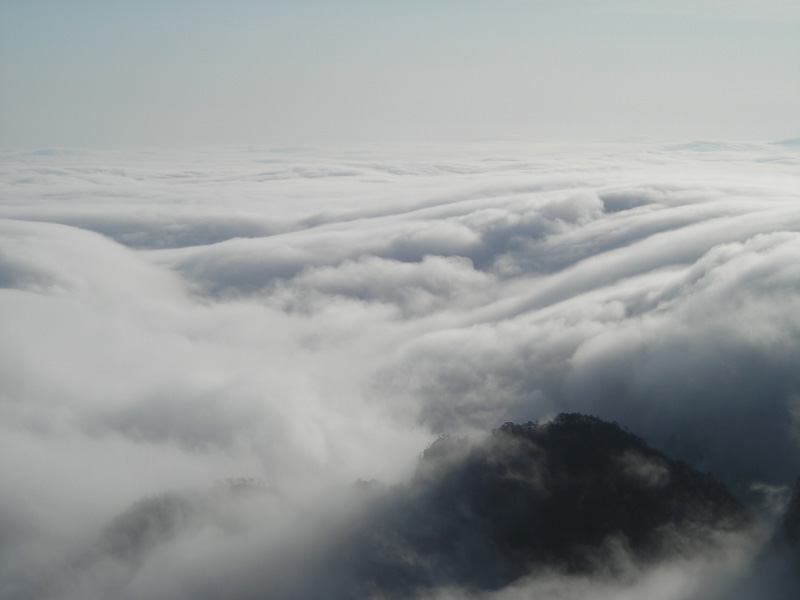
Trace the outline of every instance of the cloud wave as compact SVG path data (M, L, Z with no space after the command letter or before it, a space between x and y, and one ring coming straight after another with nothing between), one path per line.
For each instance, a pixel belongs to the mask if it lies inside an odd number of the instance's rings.
M134 597L143 590L176 599L206 580L192 565L229 557L245 578L253 552L277 552L267 533L296 502L313 514L331 488L361 478L395 483L408 478L420 450L439 433L465 434L569 411L587 412L628 426L661 450L719 476L743 494L756 482L773 490L791 484L800 470L800 259L797 147L785 144L621 143L590 146L546 145L504 140L449 146L304 147L187 153L58 151L4 154L0 181L0 312L4 335L0 350L0 474L6 483L0 493L0 596L59 598L103 596ZM147 494L208 487L214 480L240 476L264 478L283 494L267 508L243 509L246 515L275 512L277 521L251 533L208 533L222 517L209 508L123 577L98 567L72 591L32 590L24 574L34 568L63 564L127 507ZM670 566L640 574L630 586L544 576L491 594L499 599L559 586L567 598L591 586L600 597L692 597L698 569L709 586L722 567ZM301 557L322 540L297 517L286 518L282 535ZM463 591L448 586L431 597L459 598ZM191 546L206 557L192 564Z

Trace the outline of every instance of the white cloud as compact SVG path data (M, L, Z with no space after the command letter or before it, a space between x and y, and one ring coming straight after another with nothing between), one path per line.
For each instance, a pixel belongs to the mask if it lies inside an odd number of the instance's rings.
M332 484L375 477L388 482L403 480L431 435L487 429L506 421L545 418L563 410L584 410L619 422L659 446L744 487L757 479L784 484L800 470L797 447L800 341L800 212L796 202L798 154L791 146L627 143L582 147L489 141L454 147L301 148L289 153L255 149L215 153L76 153L6 154L0 180L0 318L4 334L0 349L0 475L4 480L0 529L20 551L0 575L8 583L31 565L56 561L139 497L171 488L198 488L229 476L263 477L279 485L290 501L308 505ZM201 529L166 545L128 580L129 589L178 597L172 566L196 586L204 564L230 552L232 567L253 551L278 552L257 533L250 538ZM567 598L592 585L608 598L638 597L691 598L698 584L694 568L682 565L643 575L628 588L575 580L563 588ZM500 599L531 589L552 590L546 578L497 593ZM289 520L287 537L314 539L299 520ZM194 543L205 550L195 563Z

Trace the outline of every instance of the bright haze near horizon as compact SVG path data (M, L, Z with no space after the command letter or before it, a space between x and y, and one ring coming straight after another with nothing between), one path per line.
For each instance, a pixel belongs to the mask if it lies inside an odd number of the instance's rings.
M800 8L792 1L712 0L659 3L630 0L458 0L394 2L386 1L227 2L9 1L0 6L0 120L2 147L86 146L272 143L332 141L461 140L502 135L563 141L647 136L698 139L773 140L800 136L800 66Z
M441 434L479 436L507 422L547 421L562 412L582 412L618 422L656 448L722 480L754 507L758 526L728 540L720 552L683 548L663 564L643 565L627 559L623 543L594 576L541 571L494 590L412 579L374 593L431 600L544 598L685 600L779 598L799 585L766 549L800 467L800 4L780 1L714 0L664 2L549 0L215 2L7 1L0 4L0 542L0 597L17 600L327 598L355 598L382 559L364 550L380 510L350 489L358 479L382 481L399 522L413 522L414 508L398 500L424 449ZM222 480L266 482L251 494L228 493ZM380 539L387 554L398 540ZM404 559L423 561L412 547Z

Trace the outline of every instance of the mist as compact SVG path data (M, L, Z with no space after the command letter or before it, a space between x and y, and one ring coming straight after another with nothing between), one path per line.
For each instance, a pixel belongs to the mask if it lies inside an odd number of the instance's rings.
M308 145L208 150L97 151L61 148L4 154L0 176L0 318L2 322L0 405L0 589L6 598L382 597L468 598L706 598L728 593L735 573L739 597L758 598L768 584L791 598L791 561L766 551L800 469L800 209L797 204L799 154L795 143L631 142L579 145L489 139L457 145ZM756 510L757 525L712 551L704 550L646 567L632 562L624 549L605 548L605 572L568 575L556 569L535 572L498 589L478 591L448 580L421 589L408 580L391 592L353 587L378 566L363 533L421 509L403 496L423 451L441 434L478 438L505 422L547 421L562 412L582 412L620 423L660 451L719 478Z

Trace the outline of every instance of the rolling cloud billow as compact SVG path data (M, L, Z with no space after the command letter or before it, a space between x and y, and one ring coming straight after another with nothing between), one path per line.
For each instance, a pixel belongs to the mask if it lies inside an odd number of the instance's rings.
M56 150L5 153L0 171L0 302L0 597L14 599L187 598L586 598L608 599L795 598L798 591L797 478L800 473L800 155L797 144L624 142L581 146L486 140L461 145L303 146L201 152Z

